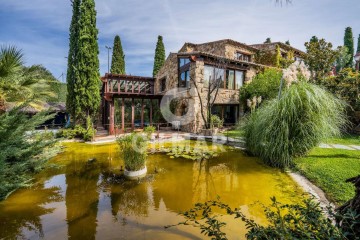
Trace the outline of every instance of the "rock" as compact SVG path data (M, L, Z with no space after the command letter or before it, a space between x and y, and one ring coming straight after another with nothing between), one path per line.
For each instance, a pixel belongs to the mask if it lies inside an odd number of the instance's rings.
M96 158L91 158L87 160L87 163L90 164L96 162Z

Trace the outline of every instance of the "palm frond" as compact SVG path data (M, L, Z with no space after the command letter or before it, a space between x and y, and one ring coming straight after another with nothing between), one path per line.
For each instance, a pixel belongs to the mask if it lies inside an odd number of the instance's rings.
M0 78L6 77L20 69L24 62L24 56L22 50L17 48L14 46L1 46L0 49Z

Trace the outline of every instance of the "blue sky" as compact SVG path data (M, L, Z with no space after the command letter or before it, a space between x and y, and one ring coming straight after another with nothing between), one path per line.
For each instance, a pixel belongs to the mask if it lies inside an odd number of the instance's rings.
M284 41L289 40L293 46L304 50L304 42L314 35L324 38L337 46L343 44L343 36L345 27L352 26L356 43L360 32L360 0L293 0L292 5L282 6L276 5L274 0L105 0L96 0L97 18L97 23L99 31L100 69L101 76L107 71L107 54L106 45L112 46L114 35L119 34L121 38L126 57L126 70L128 74L146 76L151 76L152 72L154 50L158 34L163 35L167 55L180 49L184 42L191 42L198 43L228 38L250 44L263 42L268 36L274 41ZM69 0L0 0L0 45L5 44L15 45L24 50L27 65L36 64L42 64L47 68L57 77L66 72L68 45L68 30L71 18L71 5Z

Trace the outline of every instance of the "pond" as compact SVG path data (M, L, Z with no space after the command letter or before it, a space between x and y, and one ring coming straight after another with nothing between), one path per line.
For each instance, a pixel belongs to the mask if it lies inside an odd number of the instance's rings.
M176 227L165 229L164 225L175 224L185 219L177 214L192 207L195 203L218 198L232 207L240 207L246 215L259 223L266 223L262 206L256 201L266 204L270 204L270 197L276 196L279 201L289 203L298 202L302 191L287 174L263 165L259 160L233 148L214 145L210 147L222 151L218 156L208 160L198 161L181 158L170 158L167 154L155 153L149 155L147 163L148 173L147 177L139 181L127 181L122 178L120 169L123 164L116 144L100 145L92 145L81 143L65 143L65 151L49 162L58 167L50 167L36 176L35 185L28 189L21 189L12 194L8 199L0 203L0 238L11 239L17 238L34 239L137 239L204 239L197 229L187 226ZM242 239L246 231L242 222L225 215L222 219L228 223L225 229L230 239ZM173 143L182 146L190 144L196 148L207 148L203 143L198 146L193 141Z

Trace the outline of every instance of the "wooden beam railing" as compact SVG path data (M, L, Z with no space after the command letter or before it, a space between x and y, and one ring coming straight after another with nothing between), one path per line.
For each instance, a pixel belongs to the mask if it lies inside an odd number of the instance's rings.
M129 80L109 79L105 84L105 93L118 94L123 94L121 93L130 94L145 95L150 94L154 94L154 83L153 81L145 80Z

